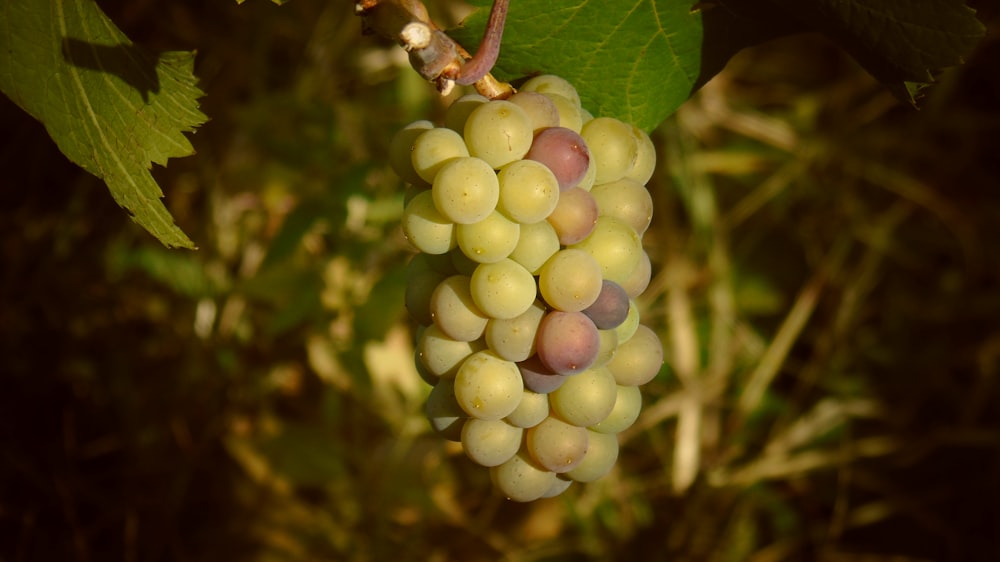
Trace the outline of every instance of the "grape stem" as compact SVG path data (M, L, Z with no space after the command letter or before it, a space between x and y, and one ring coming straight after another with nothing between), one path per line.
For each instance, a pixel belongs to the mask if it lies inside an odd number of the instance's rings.
M473 84L489 74L498 58L504 25L509 4L509 0L494 0L493 4L483 37L475 55L462 66L455 80L457 84L468 85Z
M356 0L355 13L362 17L362 31L366 34L375 33L396 41L408 52L411 66L426 79L434 83L443 96L449 93L455 84L474 85L479 93L491 99L506 99L515 92L510 84L499 81L490 74L498 56L509 0L495 0L487 24L483 38L475 56L471 55L431 20L421 0Z

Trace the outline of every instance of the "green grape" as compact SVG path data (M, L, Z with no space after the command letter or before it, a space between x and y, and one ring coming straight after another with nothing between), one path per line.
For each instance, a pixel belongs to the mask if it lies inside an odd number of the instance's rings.
M612 359L617 350L618 340L617 333L613 330L598 330L600 338L600 344L597 356L591 367L594 368L606 366L608 362Z
M654 145L648 134L633 125L631 129L637 145L637 156L632 168L626 173L626 177L634 180L640 184L645 185L651 178L655 169L656 159L656 153Z
M629 302L629 308L625 319L620 325L613 329L615 331L619 343L626 341L632 337L636 330L640 322L640 316L637 304L632 298Z
M546 470L538 465L522 447L511 459L498 466L490 468L490 476L495 487L508 499L519 502L529 502L540 498L556 485L556 476L553 472Z
M642 395L638 386L631 386L617 385L617 393L614 407L607 417L588 428L601 433L617 434L631 427L638 417L642 404Z
M527 114L535 133L542 129L559 125L559 112L553 101L549 98L541 93L528 91L521 91L508 98L508 101L520 106Z
M474 301L484 313L493 318L508 319L518 316L526 311L533 303L537 293L534 276L522 266L508 258L495 263L478 265L471 278L471 290Z
M613 410L617 394L615 377L607 367L592 368L572 376L561 386L550 394L550 405L555 415L573 425L584 427L593 425L605 419Z
M427 184L431 184L440 168L452 159L469 157L469 152L461 135L449 128L434 128L423 132L414 140L411 153L411 160L415 171Z
M492 467L497 466L505 462L515 455L519 449L522 441L523 429L510 424L501 419L497 420L470 419L464 423L460 437L463 450L470 460L484 467Z
M633 336L620 344L616 354L608 364L607 368L613 375L616 382L621 385L630 386L637 386L645 384L653 379L658 373L663 363L664 354L662 344L655 332L646 326L639 324Z
M452 159L441 167L434 179L431 191L434 203L439 212L449 220L459 224L469 224L481 221L494 211L499 198L499 186L495 172L489 164L479 158L468 157Z
M645 292L651 280L652 267L648 252L643 251L640 257L639 264L630 276L622 283L622 287L630 298L635 298Z
M513 318L507 319L491 318L487 323L485 331L485 341L488 347L499 356L507 360L517 362L523 361L535 353L535 339L539 325L545 313L545 309L541 302L535 301L525 312Z
M549 415L549 403L547 395L538 393L525 389L521 401L515 410L505 418L511 425L522 428L528 428L536 426Z
M459 341L449 337L435 324L431 324L423 330L417 343L417 349L418 357L428 371L439 377L445 378L454 376L464 361L474 353L482 349L483 344L479 341Z
M460 134L464 132L464 127L470 113L479 106L489 101L488 98L477 93L471 93L462 96L453 102L445 112L444 123L446 127L455 131Z
M390 166L397 175L407 183L424 186L426 182L418 175L413 166L411 156L414 141L420 134L435 127L432 122L425 120L419 120L408 125L395 134L390 142L388 152Z
M554 484L540 497L547 498L555 497L561 494L573 484L573 480L559 476L555 478Z
M632 169L637 158L638 148L630 126L616 119L607 117L599 117L593 119L583 126L580 133L590 150L592 161L596 163L596 174L595 181L597 185L614 181L622 178Z
M591 191L595 184L596 176L596 166L591 158L586 173L580 182L577 187L585 191Z
M467 258L479 263L494 263L507 258L517 245L520 231L520 225L512 221L497 211L493 211L490 215L478 222L469 224L459 224L456 228L456 238L459 247Z
M499 420L514 411L521 400L523 393L523 383L516 364L502 359L491 351L485 350L474 353L464 361L455 376L455 392L456 400L465 412L473 418Z
M593 196L578 187L574 187L561 192L557 206L546 220L553 226L561 244L568 245L579 243L592 233L596 226L599 215L599 210Z
M427 254L444 254L457 245L454 223L442 215L433 202L430 191L423 191L415 196L404 209L401 226L405 237L410 244L420 251Z
M602 272L600 266L590 254L582 250L574 249L564 249L553 255L539 270L538 283L539 291L547 304L557 310L568 312L579 312L590 306L596 301L602 290Z
M536 223L521 224L520 235L517 244L509 257L514 261L521 265L532 274L537 274L543 264L560 249L560 241L555 229L548 221L544 220Z
M531 160L518 160L502 167L497 174L500 192L497 209L512 220L519 223L533 223L544 220L555 209L560 197L559 183L552 171L542 163Z
M470 291L470 277L462 275L454 275L444 280L436 287L431 296L429 310L434 323L438 326L445 335L457 341L474 341L481 337L489 319L481 312L472 299Z
M601 433L588 430L589 447L586 456L574 469L564 475L574 481L583 483L596 481L610 472L618 458L619 450L619 443L615 434Z
M431 324L433 320L430 307L431 297L435 289L447 277L439 272L429 269L424 269L413 273L408 272L404 299L405 307L413 318L420 324L425 326Z
M449 379L442 379L432 388L424 406L424 412L433 430L445 439L456 442L461 441L462 429L468 417L458 404L455 397L453 380Z
M535 426L527 430L526 446L531 457L544 469L557 473L562 473L572 470L583 460L588 448L588 433L586 428L573 425L555 417L549 416Z
M582 112L580 106L565 96L553 93L544 93L553 103L557 109L559 116L559 121L558 126L580 133L582 128L583 120Z
M454 248L447 254L450 258L451 263L455 272L462 275L471 276L475 269L480 263L469 258L461 248Z
M599 216L593 230L586 238L571 247L581 249L591 254L601 266L603 277L621 285L625 283L639 265L643 250L639 236L627 223L616 218L608 216Z
M464 135L470 154L487 162L492 168L497 169L523 157L529 149L533 138L533 129L528 114L518 105L504 100L494 100L476 107L469 115L464 128Z
M577 107L581 107L581 100L575 87L567 80L558 76L550 74L544 74L530 78L522 84L520 91L537 92L544 94L556 94L564 97L570 100Z
M626 177L617 181L596 185L589 191L597 203L600 215L611 216L622 220L628 224L641 236L647 229L651 221L653 209L653 202L650 194L643 184Z

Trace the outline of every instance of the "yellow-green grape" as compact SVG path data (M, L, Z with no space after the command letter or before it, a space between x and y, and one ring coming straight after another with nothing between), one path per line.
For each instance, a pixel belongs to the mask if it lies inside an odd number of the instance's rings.
M628 386L637 386L645 384L652 380L658 373L663 363L663 348L658 336L647 326L639 324L633 336L626 341L620 343L615 355L607 365L607 369L612 373L617 384Z
M632 169L637 158L638 148L630 126L616 119L607 117L596 117L582 127L581 134L590 150L592 161L596 163L596 171L595 184L608 183L622 178Z
M435 324L431 324L423 330L417 343L417 351L419 359L431 374L444 378L451 377L455 375L464 361L474 353L482 349L483 344L479 341L459 341L449 337Z
M421 252L429 254L444 254L457 245L457 240L455 234L455 224L439 212L432 198L430 191L423 191L415 196L405 207L402 218L402 228L404 235L408 242Z
M435 206L448 220L460 224L471 224L482 220L494 211L499 198L499 186L495 172L489 164L478 158L466 157L452 159L441 167L434 179L431 192Z
M458 404L455 397L453 379L441 379L432 389L424 405L424 412L433 430L446 440L460 442L463 425L469 417Z
M549 127L559 126L559 111L551 99L541 93L528 91L521 91L508 98L509 101L523 108L528 116L534 131L536 133L540 130Z
M517 245L521 226L495 210L484 219L475 223L456 225L456 238L459 247L468 258L479 263L494 263L508 257Z
M477 93L471 93L462 96L453 102L445 112L444 121L445 126L461 134L464 132L464 127L469 115L477 107L489 101L489 99Z
M618 340L617 333L613 330L598 330L600 338L600 346L597 356L591 368L604 367L612 358L617 350Z
M642 395L638 386L631 386L617 385L617 394L614 407L606 418L590 427L595 432L617 434L631 427L638 417L642 404Z
M596 260L586 251L575 249L564 249L552 256L539 270L538 283L539 291L547 304L556 309L567 312L578 312L588 307L596 301L602 289L602 271Z
M485 350L474 353L464 361L455 376L455 394L457 402L468 415L473 418L499 420L514 411L521 400L523 392L523 383L517 366L512 362L503 360L491 351Z
M407 272L407 284L404 297L405 307L413 318L420 324L426 326L433 322L430 306L432 296L436 288L446 277L439 272L429 269L423 269L412 273Z
M415 171L427 184L432 183L439 169L446 163L454 158L469 157L469 153L461 134L447 128L434 128L423 132L414 140L411 155L411 160Z
M656 154L655 147L649 135L639 128L632 125L631 129L637 145L637 156L632 168L626 173L626 177L635 180L640 184L645 185L651 178L654 172L656 161Z
M568 472L563 476L582 483L596 481L609 473L616 463L619 452L619 443L615 434L601 433L588 430L589 447L586 456L574 469Z
M553 412L561 419L573 425L584 427L593 425L605 419L613 410L617 394L615 377L607 367L596 367L569 377L565 383L550 394L550 405Z
M544 94L556 94L564 97L572 101L577 107L581 106L581 100L576 89L570 82L563 78L552 74L544 74L530 78L522 84L520 91L537 92Z
M500 192L497 209L506 216L519 223L533 223L544 220L555 208L559 200L560 193L558 180L551 170L542 163L532 160L518 160L502 167L497 174Z
M648 252L643 251L637 267L633 272L621 285L630 298L635 298L644 293L650 283L652 270L650 258Z
M511 425L522 428L529 428L537 425L549 415L549 403L547 395L538 393L525 389L521 401L515 410L505 418Z
M585 124L594 118L593 114L585 108L581 106L581 117L583 124Z
M543 264L560 249L560 241L555 229L548 221L544 220L536 223L521 224L520 235L517 244L509 257L522 266L532 274L537 274Z
M454 275L440 282L431 295L429 310L434 323L438 326L445 335L457 341L473 341L482 336L489 320L475 304L470 294L470 277L462 275Z
M523 361L535 353L535 338L540 323L545 313L545 308L541 303L536 301L523 313L511 319L490 318L486 326L485 333L485 341L488 347L501 357L507 360L515 362Z
M574 481L557 475L555 479L554 483L546 493L542 495L542 498L549 498L558 496L571 486Z
M420 134L435 127L432 122L425 120L419 120L408 125L395 134L389 145L388 152L390 166L399 177L410 184L421 185L426 185L423 179L418 175L413 166L411 156L414 141Z
M641 236L647 229L652 219L653 205L651 195L644 185L628 177L612 182L596 185L589 191L597 203L599 210L599 215L613 216L622 220L628 224Z
M599 216L591 233L584 239L571 247L583 250L591 254L601 266L604 278L623 286L639 265L643 251L640 238L636 232L625 222L611 216Z
M591 191L595 183L596 177L596 166L591 158L586 173L580 182L577 187L585 191Z
M637 304L634 299L630 299L629 304L629 308L625 319L620 325L613 329L615 331L619 343L625 342L632 337L639 325L640 321L640 316Z
M519 105L503 100L494 100L476 107L469 115L464 128L464 138L471 155L486 161L492 168L497 169L509 163L522 158L527 152L533 140L533 128L527 113Z
M463 449L469 459L484 467L490 467L497 466L508 460L516 454L522 442L523 429L510 424L503 420L470 419L464 423L460 436Z
M544 93L553 103L557 109L559 116L559 126L572 130L578 133L581 131L583 122L581 107L565 96L553 93Z
M523 502L529 502L539 499L551 489L556 483L556 476L553 472L546 470L538 465L523 448L510 459L499 466L490 468L490 474L492 482L499 492L512 501Z
M537 425L527 430L526 446L531 457L544 469L557 473L564 473L573 469L583 460L588 448L588 433L586 428L573 425L555 417L549 416Z
M537 293L534 276L522 266L507 257L499 262L479 265L473 273L471 280L471 290L474 301L484 313L493 318L507 319L515 317L525 312L533 303Z
M458 274L469 276L473 273L476 267L478 267L479 263L469 258L465 254L461 248L454 248L447 254L450 258L451 263L455 272Z

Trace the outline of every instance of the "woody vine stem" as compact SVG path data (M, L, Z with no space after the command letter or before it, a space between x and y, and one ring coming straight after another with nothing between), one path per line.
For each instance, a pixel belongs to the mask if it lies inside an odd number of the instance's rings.
M448 94L456 83L460 85L473 85L479 93L491 99L506 99L514 93L513 86L495 79L490 73L498 57L509 0L494 0L483 38L474 56L450 37L430 19L426 8L420 0L358 0L355 7L357 14L362 17L363 32L367 34L377 34L398 42L408 53L412 67L426 79L434 83L443 96Z

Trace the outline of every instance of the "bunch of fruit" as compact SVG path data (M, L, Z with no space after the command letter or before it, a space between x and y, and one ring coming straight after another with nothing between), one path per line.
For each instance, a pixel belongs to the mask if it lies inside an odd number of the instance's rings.
M423 378L433 387L424 409L433 429L446 439L460 441L468 458L489 469L495 486L511 500L528 501L560 494L574 482L593 482L610 471L618 457L617 434L635 422L641 407L640 387L657 375L663 361L662 343L654 332L640 323L635 301L649 283L652 268L640 241L652 218L652 200L645 186L655 167L655 149L646 132L613 118L594 117L582 107L574 86L559 77L547 74L530 79L507 100L490 100L475 93L460 98L447 110L442 128L421 120L399 131L390 146L390 164L409 185L402 226L406 238L419 252L409 265L406 305L418 326L416 365Z

